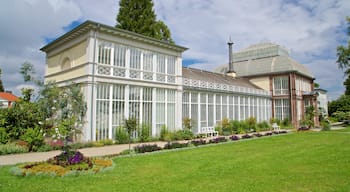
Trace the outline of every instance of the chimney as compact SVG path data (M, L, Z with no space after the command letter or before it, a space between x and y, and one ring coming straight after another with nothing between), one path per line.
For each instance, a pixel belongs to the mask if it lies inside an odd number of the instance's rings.
M228 43L227 43L229 47L229 63L227 75L234 77L236 77L236 72L234 70L233 62L233 58L232 45L234 44L231 40L231 36Z

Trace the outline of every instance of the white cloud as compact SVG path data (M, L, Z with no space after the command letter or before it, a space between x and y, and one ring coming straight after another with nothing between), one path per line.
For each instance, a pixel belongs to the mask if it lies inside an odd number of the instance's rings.
M3 28L0 31L0 67L2 68L3 72L2 78L5 88L13 91L18 95L20 91L18 85L23 83L22 77L18 72L22 63L25 61L29 61L34 65L38 75L43 76L45 67L45 54L39 50L45 43L45 38L56 37L64 32L62 27L68 25L73 21L78 19L81 15L80 9L73 1L65 0L27 0L23 1L19 0L4 0L0 2L0 24Z
M164 20L171 30L174 40L179 44L191 48L183 54L185 59L202 61L191 66L204 69L212 69L219 65L227 63L228 57L227 41L230 35L235 43L234 50L238 50L255 43L268 41L282 45L292 51L292 58L306 65L314 75L321 86L329 90L333 98L343 92L342 81L343 73L337 69L335 62L335 53L336 47L348 39L344 31L346 27L345 18L348 14L350 6L350 0L329 0L325 1L311 0L290 1L278 0L249 0L245 1L227 0L188 0L184 1L172 0L154 0L155 9L158 19ZM64 33L63 28L75 20L84 21L88 19L114 26L119 3L115 0L103 0L99 1L89 0L2 0L0 4L0 24L4 30L0 30L0 65L4 73L2 78L6 88L13 89L22 82L22 78L17 72L21 63L27 60L33 63L40 75L44 74L45 55L38 50L44 43L44 38L58 37Z

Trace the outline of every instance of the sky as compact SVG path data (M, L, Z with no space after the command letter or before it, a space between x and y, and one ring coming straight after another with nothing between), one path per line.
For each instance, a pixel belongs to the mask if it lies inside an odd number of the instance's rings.
M346 29L347 25L345 18L350 15L350 0L344 0L247 0L243 1L235 0L154 0L154 9L157 15L157 19L164 21L170 29L172 36L176 44L190 48L183 55L183 65L206 70L212 70L219 66L228 62L228 49L227 42L230 36L234 44L233 50L237 51L255 43L270 42L286 47L290 52L291 58L305 65L311 72L322 88L328 90L328 96L330 100L337 99L344 91L343 83L344 79L343 72L338 69L336 62L336 48L340 45L345 45L349 39ZM23 82L23 78L19 72L22 63L29 62L34 65L37 76L43 78L45 73L45 53L41 52L40 48L86 20L90 20L113 26L117 23L115 19L119 8L119 0L0 0L0 67L3 73L1 77L6 90L10 90L19 96L22 87L33 86Z

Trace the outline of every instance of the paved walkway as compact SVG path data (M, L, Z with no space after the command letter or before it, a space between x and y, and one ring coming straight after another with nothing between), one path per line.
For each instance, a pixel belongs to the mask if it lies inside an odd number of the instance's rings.
M40 152L35 152L18 154L2 155L0 157L0 166L5 165L14 165L18 163L33 162L37 162L44 161L57 155L61 153L61 151L57 150L58 151ZM79 149L79 151L83 153L84 155L88 157L92 157L110 155L117 154L129 148L129 144L122 144L118 145L113 145L100 147L96 147ZM156 144L161 147L165 147L163 146L168 142L150 142L146 144ZM131 144L131 149L135 146L143 144L144 143L134 143L136 144Z

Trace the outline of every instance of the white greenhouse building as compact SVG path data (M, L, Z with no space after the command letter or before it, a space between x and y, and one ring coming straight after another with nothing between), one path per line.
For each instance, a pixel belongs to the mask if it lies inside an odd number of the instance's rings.
M210 127L214 127L224 118L239 120L255 117L259 121L267 121L274 116L274 105L273 100L274 96L270 88L266 88L246 77L241 77L232 70L227 73L218 73L182 67L182 54L187 48L161 41L141 35L91 21L87 21L40 49L46 53L46 81L54 81L62 86L72 83L80 83L87 105L86 122L81 140L86 141L92 141L106 139L114 139L115 132L118 126L121 126L126 118L135 117L141 123L148 124L151 128L152 136L158 136L164 125L170 130L182 129L182 122L184 118L190 118L193 123L193 133L198 134ZM232 43L230 49L230 63L232 63Z

